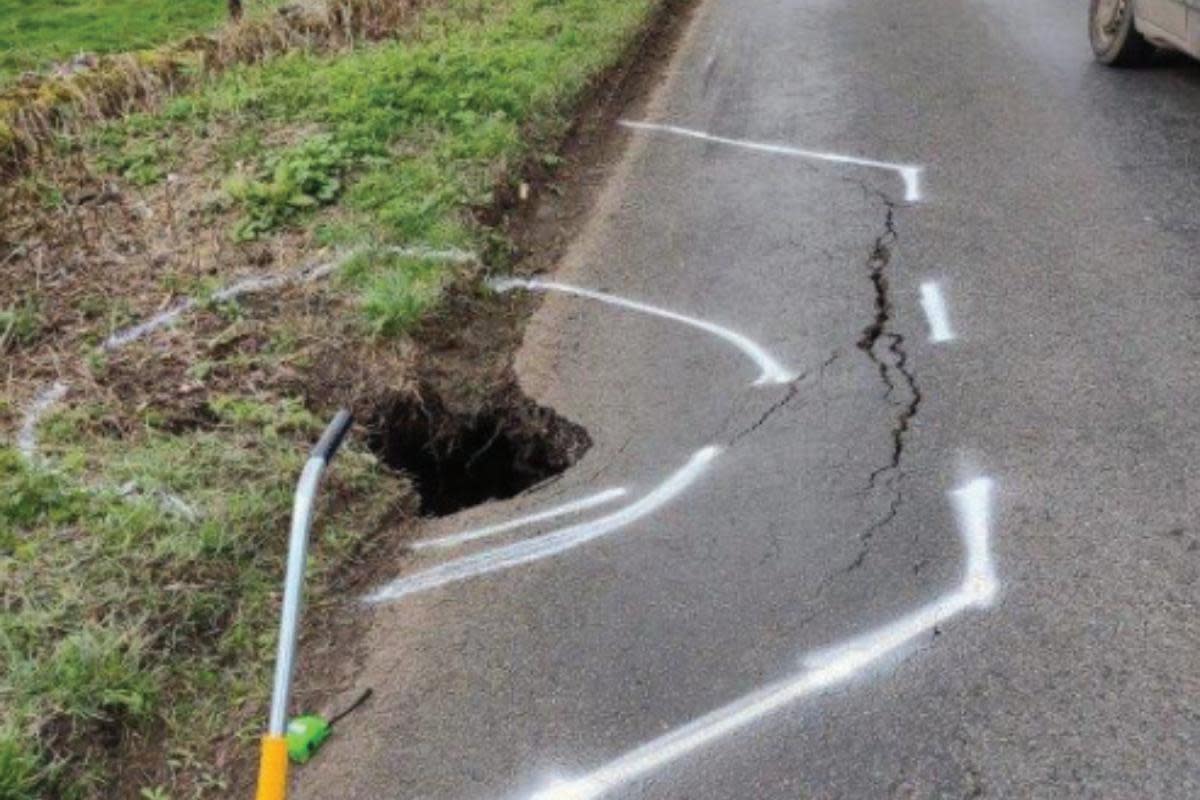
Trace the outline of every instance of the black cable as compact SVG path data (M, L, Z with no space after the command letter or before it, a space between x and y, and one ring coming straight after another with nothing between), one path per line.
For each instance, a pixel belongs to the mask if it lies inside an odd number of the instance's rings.
M345 709L330 719L328 724L331 727L362 706L373 694L373 689L369 688L361 693L358 698Z

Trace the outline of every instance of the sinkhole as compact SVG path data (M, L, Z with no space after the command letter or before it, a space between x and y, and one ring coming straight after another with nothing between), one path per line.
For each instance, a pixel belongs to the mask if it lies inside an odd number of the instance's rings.
M380 403L369 433L369 444L377 456L391 468L405 472L414 480L423 516L443 516L491 500L507 499L562 473L582 456L592 443L585 429L526 396L512 381L470 411L457 411L434 389L426 384L413 394L393 396Z

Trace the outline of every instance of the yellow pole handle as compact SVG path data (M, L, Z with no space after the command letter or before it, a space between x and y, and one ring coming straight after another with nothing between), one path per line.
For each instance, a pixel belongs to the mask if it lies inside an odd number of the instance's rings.
M286 738L268 735L262 738L260 768L256 800L285 800L287 787L288 755Z

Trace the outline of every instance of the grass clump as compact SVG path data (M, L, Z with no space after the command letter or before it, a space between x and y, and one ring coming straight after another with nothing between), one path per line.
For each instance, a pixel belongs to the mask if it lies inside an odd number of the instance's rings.
M0 354L21 345L28 345L38 338L41 326L36 303L26 299L26 301L12 306L6 309L0 309Z
M125 150L111 158L101 160L106 169L117 174L137 186L149 186L162 180L166 174L166 161L170 157L165 148L154 144L131 150Z
M342 184L339 177L349 164L348 148L327 135L317 135L297 146L272 154L265 159L260 174L254 176L236 175L226 181L225 190L246 209L246 216L238 222L233 234L236 240L245 241L257 238L278 228L301 211L332 203L340 193Z
M29 740L12 727L0 728L0 796L6 800L38 800L39 796L38 788L43 782L44 775L39 754L31 749Z
M437 303L450 277L445 266L429 259L368 250L343 267L343 283L360 290L362 311L373 334L386 337L395 336L411 328Z
M148 668L146 654L148 643L136 628L86 622L57 642L46 661L27 665L32 668L12 676L18 693L40 697L49 713L77 724L116 718L131 721L143 720L156 702L157 688L153 668Z

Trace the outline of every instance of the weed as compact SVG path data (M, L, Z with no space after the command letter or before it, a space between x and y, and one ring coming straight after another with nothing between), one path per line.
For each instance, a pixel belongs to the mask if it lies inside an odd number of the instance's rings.
M169 152L169 143L152 142L119 151L100 159L100 163L103 168L120 176L137 186L148 186L162 180L167 174L166 164Z
M246 215L235 227L234 236L237 241L251 240L276 229L303 211L332 203L341 191L342 183L339 176L349 167L351 160L348 149L328 135L316 135L297 146L267 157L262 169L255 175L235 175L225 182L225 190L246 209Z
M84 355L84 361L93 378L98 379L102 379L108 369L109 359L107 352L99 347L95 347L89 349Z
M13 347L31 345L38 337L41 327L36 303L30 299L6 309L0 309L0 354Z
M18 179L15 183L18 195L23 194L36 198L36 202L44 211L51 212L62 208L65 200L61 187L47 180L43 175L26 175Z
M28 529L48 523L52 524L70 521L78 517L83 499L79 493L70 489L49 473L24 468L18 455L12 449L0 447L0 479L5 485L6 491L0 495L0 537L5 533L14 534L19 529Z
M259 427L274 437L289 433L297 433L311 437L320 431L320 422L296 399L285 399L276 404L271 404L252 398L219 394L208 402L219 421L239 427L254 426Z
M82 626L59 640L47 659L28 672L12 675L18 693L38 697L51 714L78 723L98 721L132 723L145 718L155 701L156 687L153 672L145 668L147 641L137 628L84 622Z
M252 129L238 132L231 140L220 142L217 146L215 155L223 169L227 171L234 169L238 164L249 161L263 149L263 144L260 132Z

